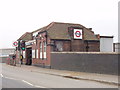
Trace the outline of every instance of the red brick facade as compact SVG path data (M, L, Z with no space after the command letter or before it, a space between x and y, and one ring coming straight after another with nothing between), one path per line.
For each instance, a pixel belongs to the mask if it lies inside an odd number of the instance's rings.
M95 34L94 36L94 32L78 24L74 24L60 23L51 23L51 24L36 31L32 32L32 38L33 36L32 40L27 40L26 43L26 48L24 57L25 55L24 63L27 64L32 65L30 64L37 65L46 66L50 67L51 59L51 52L61 52L65 51L70 52L99 52L100 50L100 46L99 39ZM78 29L82 29L83 35L82 34L82 39L74 39L73 34L73 30L77 28ZM33 34L37 32L36 36L33 35Z

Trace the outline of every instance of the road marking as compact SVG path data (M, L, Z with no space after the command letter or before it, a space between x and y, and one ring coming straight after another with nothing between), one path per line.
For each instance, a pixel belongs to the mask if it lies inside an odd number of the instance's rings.
M1 77L3 77L2 73L1 75L0 73Z
M34 86L34 87L41 88L46 88L46 87L35 85Z
M15 80L20 80L18 79L8 77L3 77L5 78Z
M21 80L25 83L27 83L27 84L37 88L46 88L46 87L35 85L32 84L25 80Z
M20 80L23 81L24 83L28 83L26 84L33 86L37 88L46 88L46 87L35 85L32 84L25 80ZM3 74L0 74L1 77L4 78L2 77L9 79L15 80L19 80L19 79L12 78L8 77L4 77Z
M15 80L20 80L18 79L12 78L4 76L2 75L4 74L0 74L1 77L4 78Z
M29 85L34 86L34 85L24 80L22 80L23 82L29 84Z

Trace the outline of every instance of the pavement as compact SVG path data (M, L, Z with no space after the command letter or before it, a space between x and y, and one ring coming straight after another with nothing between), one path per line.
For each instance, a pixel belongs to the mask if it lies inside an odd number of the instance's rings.
M42 73L52 75L59 76L67 78L75 79L80 80L86 80L98 82L103 83L112 84L120 86L120 84L118 80L118 76L116 75L101 74L93 73L79 72L71 71L63 70L49 69L35 66L21 65L22 66L16 65L18 66L12 66L14 67L18 67L22 69L26 69L31 71L32 72Z

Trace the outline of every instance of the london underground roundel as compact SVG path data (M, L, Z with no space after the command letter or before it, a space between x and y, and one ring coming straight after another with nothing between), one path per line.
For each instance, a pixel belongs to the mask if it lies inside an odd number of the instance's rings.
M76 31L75 34L76 37L80 37L81 36L81 32L80 31Z
M74 39L82 39L82 30L80 29L74 29Z
M16 41L14 41L13 44L14 47L17 47L18 46L18 42Z

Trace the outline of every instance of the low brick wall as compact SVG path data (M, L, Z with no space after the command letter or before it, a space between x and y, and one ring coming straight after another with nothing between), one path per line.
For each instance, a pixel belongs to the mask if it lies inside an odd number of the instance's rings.
M96 52L92 53L90 52L91 53L87 52L89 53L85 52L51 52L51 68L55 69L70 70L74 71L87 72L94 73L109 74L118 74L118 54L116 53L104 53Z
M9 57L0 57L0 63L6 63L7 62L7 58Z

